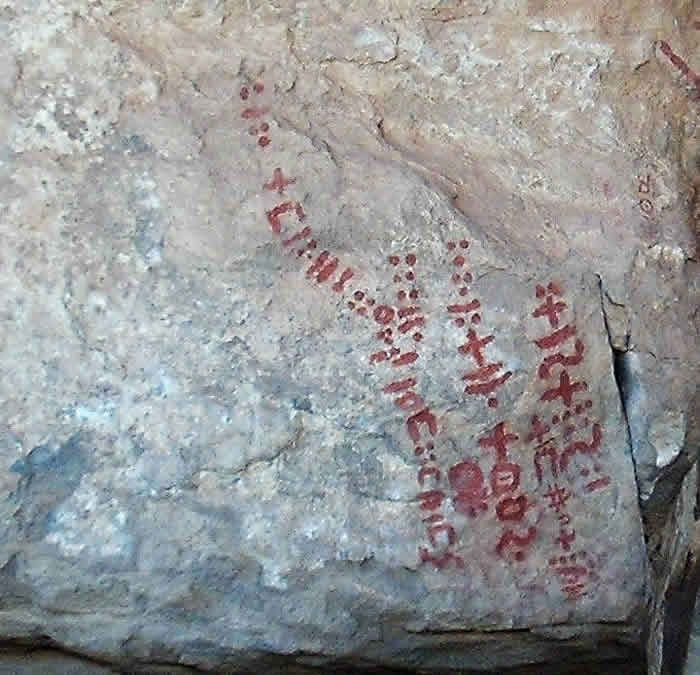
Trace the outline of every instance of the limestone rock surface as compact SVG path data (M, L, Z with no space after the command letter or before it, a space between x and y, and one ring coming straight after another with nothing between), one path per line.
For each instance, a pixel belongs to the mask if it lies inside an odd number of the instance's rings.
M511 668L599 668L620 661L660 673L667 595L687 558L697 492L698 312L697 237L700 224L700 14L690 1L574 0L565 3L495 0L219 1L5 0L0 5L0 631L3 641L56 647L106 663L241 672L377 667L436 672L503 672Z

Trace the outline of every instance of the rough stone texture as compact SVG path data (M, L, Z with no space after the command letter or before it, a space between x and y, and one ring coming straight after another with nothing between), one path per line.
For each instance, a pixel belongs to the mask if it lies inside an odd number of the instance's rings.
M0 482L0 636L128 665L165 664L245 671L294 664L304 670L336 664L448 671L559 667L619 661L661 672L668 598L686 563L697 492L698 275L696 251L700 195L700 16L689 2L639 1L271 2L44 0L0 3Z

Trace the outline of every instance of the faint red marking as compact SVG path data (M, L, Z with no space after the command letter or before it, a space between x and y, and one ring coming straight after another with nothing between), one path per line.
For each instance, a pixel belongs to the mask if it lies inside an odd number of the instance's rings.
M419 311L420 311L420 307L414 306L406 307L399 308L398 313L399 318L403 318L414 314Z
M393 393L406 390L414 386L417 382L415 378L411 377L400 381L396 381L389 384L384 387L383 390L386 393Z
M270 141L269 137L265 136L261 136L257 141L259 146L263 148L269 145Z
M550 500L549 507L554 509L558 514L566 507L566 503L571 495L566 489L556 485L544 495Z
M591 556L584 551L563 556L554 557L549 560L549 566L555 573L561 577L563 584L563 589L567 594L570 600L574 600L579 598L586 594L586 582L595 582L600 580L596 570L597 565Z
M550 427L542 422L536 414L531 421L531 431L526 439L528 443L535 439L541 441L542 437L550 431Z
M581 381L572 383L566 370L560 374L560 382L559 387L546 390L540 397L542 401L551 401L561 397L566 406L571 407L573 396L577 391L583 391L587 390L587 382Z
M306 276L309 277L316 275L317 282L321 283L326 281L334 273L337 268L340 260L336 257L331 258L330 252L324 250L319 254L314 262L306 271Z
M688 66L687 62L678 55L673 50L667 42L663 40L660 40L656 43L664 54L672 63L693 86L700 87L700 76ZM700 91L696 91L696 98L700 98Z
M245 108L241 114L242 119L258 119L264 116L270 109L266 106L259 107L253 107Z
M410 364L416 361L420 356L415 352L409 352L404 354L403 354L398 358L392 361L392 366L398 367Z
M440 508L445 498L445 492L438 490L421 491L417 496L421 503L421 510L432 511Z
M447 311L451 313L468 313L480 308L481 306L480 301L475 299L468 303L464 304L455 304L447 306Z
M346 268L341 274L340 278L332 285L332 289L336 292L341 292L344 290L344 286L354 275L354 271L350 268Z
M604 477L590 482L584 486L585 491L589 493L602 488L606 487L611 484L611 479L606 476Z
M474 384L468 385L465 389L465 393L479 395L488 395L493 393L498 387L503 385L512 375L510 370L500 377L484 383ZM492 405L491 407L497 407Z
M418 473L418 481L421 486L423 485L427 476L433 476L435 480L439 483L441 476L440 470L436 467L421 467Z
M490 335L483 338L479 338L476 332L473 328L470 328L467 334L468 342L462 345L458 349L458 351L463 354L470 354L479 366L482 366L486 363L482 351L488 344L494 340L494 335Z
M465 249L469 247L469 241L467 240L461 240L459 243L460 247Z
M568 531L561 527L560 531L559 536L555 538L555 542L559 543L563 550L568 551L570 550L571 544L575 541L576 537L575 530L570 529Z
M281 195L288 186L296 183L296 178L286 178L281 168L274 168L272 180L264 183L264 188L271 191L276 191Z
M543 479L542 459L547 456L550 461L550 470L554 478L557 478L558 474L558 465L559 455L555 447L554 447L548 443L536 451L534 458L535 471L538 483L541 484Z
M245 86L241 88L240 93L240 98L243 100L247 100L249 96L249 89Z
M406 422L408 434L415 443L418 443L420 439L420 425L426 425L432 436L435 436L438 430L437 420L434 414L427 408L408 418Z
M453 262L455 266L463 266L465 262L465 258L463 256L459 255L454 258Z
M478 442L481 447L486 448L492 448L496 450L496 456L497 462L503 462L507 461L507 446L520 438L513 433L505 433L505 422L499 422L492 430L491 434L480 438Z
M255 82L253 86L253 88L256 94L259 94L263 92L264 88L264 84L261 82Z
M522 562L526 557L529 551L530 544L534 541L537 535L537 529L531 525L525 535L517 535L510 529L506 530L500 539L495 549L499 555L503 556L510 547L516 547L517 549L513 556L517 561Z
M498 407L499 404L497 399L493 397L487 399L487 406L490 408L494 408Z
M448 470L448 478L450 485L457 495L453 499L455 508L458 512L473 518L488 509L486 501L488 495L482 470L476 462L467 461L456 464Z
M490 473L490 481L492 490L494 495L501 495L507 492L516 490L520 484L520 477L521 469L519 465L511 462L496 462Z
M440 570L445 569L451 565L449 564L454 564L456 568L461 569L465 567L464 559L450 552L445 552L439 555L434 555L425 548L420 546L419 551L421 562L427 563L431 563L435 568Z
M435 525L428 529L428 536L433 547L437 547L436 535L444 531L447 535L449 546L453 545L456 540L456 532L453 526L446 523Z
M425 406L425 401L419 395L414 392L409 392L396 399L395 400L395 404L400 408L405 410L412 411Z
M602 426L597 423L592 426L592 438L590 442L580 441L575 441L568 445L562 453L560 460L560 468L562 472L567 471L570 460L573 455L578 454L591 455L598 454L600 448L602 437Z
M568 307L566 303L562 301L553 302L553 295L548 295L545 302L535 309L532 314L533 317L537 318L545 316L548 318L551 327L557 327L559 324L559 314L563 312Z
M502 361L496 363L488 364L466 374L461 378L464 380L479 380L487 378L496 373L503 365Z
M310 227L306 226L290 238L282 242L284 247L288 247L292 245L296 242L301 240L306 239L311 236L312 232Z
M385 325L391 323L394 317L395 312L393 308L386 305L380 305L374 309L373 314L374 318L376 322Z
M406 256L405 260L408 265L413 265L415 264L417 259L415 254L410 254Z
M535 340L535 344L541 349L551 349L558 346L576 334L576 327L572 324L567 324L567 325L555 331L551 334L542 338Z
M415 328L421 327L425 325L425 318L415 318L407 321L399 325L398 328L399 332L405 333Z
M294 212L299 220L303 222L305 215L302 205L298 202L287 201L280 204L266 212L267 218L271 226L274 233L279 234L281 231L281 227L280 216L286 213Z
M559 353L553 355L547 356L539 367L538 374L541 379L550 378L553 367L558 364L566 366L572 366L577 365L582 362L584 356L585 346L581 339L576 339L574 347L575 352L571 355L566 355Z
M525 514L526 510L532 506L524 495L516 497L504 497L496 506L496 511L498 519L502 521L521 521Z

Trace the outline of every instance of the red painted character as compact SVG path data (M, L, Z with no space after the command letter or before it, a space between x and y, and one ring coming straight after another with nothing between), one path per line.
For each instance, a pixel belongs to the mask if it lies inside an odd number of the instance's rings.
M458 512L473 518L489 509L486 500L489 496L485 483L484 475L478 464L472 461L465 461L451 467L448 472L448 480L453 490L457 493L453 500L455 508Z

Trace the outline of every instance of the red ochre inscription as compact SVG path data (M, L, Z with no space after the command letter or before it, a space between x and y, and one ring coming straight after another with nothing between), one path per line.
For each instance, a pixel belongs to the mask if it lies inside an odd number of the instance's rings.
M553 281L535 288L537 303L531 311L533 319L546 321L547 332L536 339L534 344L545 353L536 373L539 381L554 381L541 391L539 406L563 406L534 416L529 433L521 435L509 429L509 422L501 419L477 440L482 459L466 458L446 471L441 470L434 441L440 434L440 421L418 391L420 383L413 367L420 359L419 349L428 321L421 308L420 256L414 251L389 255L395 302L378 302L367 289L356 285L356 272L329 249L316 252L318 244L309 225L290 229L286 222L306 220L303 203L289 198L264 213L273 233L280 236L282 248L296 253L295 258L311 261L303 275L311 282L348 297L343 305L366 321L373 337L382 343L382 349L369 355L369 362L380 368L391 365L381 392L393 398L394 405L404 416L406 434L414 447L417 469L417 502L425 527L426 545L418 548L419 561L440 570L465 568L465 560L454 551L458 538L456 525L447 521L445 504L452 503L455 513L474 520L490 512L501 527L494 552L506 561L523 562L538 539L538 522L548 512L560 525L551 544L564 553L550 558L550 570L560 578L563 592L572 601L587 593L590 586L598 581L596 560L586 551L571 551L576 541L574 507L586 495L605 489L613 483L601 464L602 426L583 415L592 408L592 400L581 400L589 385L573 372L583 364L586 348L573 322L567 320L568 306L559 283ZM464 342L457 346L457 352L472 362L473 368L461 374L466 394L484 396L490 409L499 406L495 394L512 376L501 361L490 361L488 353L498 336L479 328L483 319L482 302L471 292L472 275L467 269L468 239L447 242L447 265L455 296L446 306L448 320L462 332ZM542 491L540 500L521 489L523 451L511 452L517 444L531 446L535 477ZM296 186L297 178L287 176L281 167L276 167L262 189L282 195ZM250 103L240 117L259 121L271 107ZM252 130L261 149L269 144L269 123L262 121ZM258 82L240 89L240 98L245 102L264 93L264 84Z
M549 333L535 340L535 346L546 352L558 349L573 340L573 351L560 351L554 354L546 354L538 368L539 380L554 380L558 385L544 390L539 400L550 405L564 406L548 413L546 417L551 419L551 425L544 421L540 415L533 415L527 441L532 446L534 469L538 484L546 489L547 510L558 523L558 532L552 543L567 554L550 559L550 567L560 578L562 589L570 600L575 600L588 593L591 586L597 583L598 577L592 557L585 551L569 553L576 542L575 507L587 494L607 488L612 482L610 476L601 475L603 468L599 461L603 434L602 426L586 417L574 422L592 408L593 400L577 401L574 397L588 390L585 380L575 380L574 370L583 365L586 345L572 322L558 327L569 305L559 299L563 294L559 284L552 282L546 287L538 285L534 292L539 303L531 314L535 319L547 319ZM557 429L561 422L565 422L562 430ZM591 477L591 468L598 476Z

